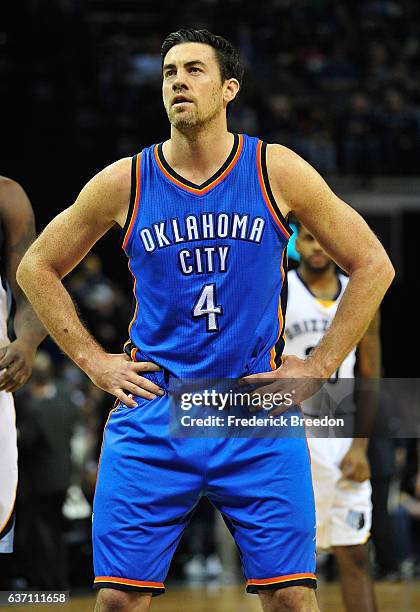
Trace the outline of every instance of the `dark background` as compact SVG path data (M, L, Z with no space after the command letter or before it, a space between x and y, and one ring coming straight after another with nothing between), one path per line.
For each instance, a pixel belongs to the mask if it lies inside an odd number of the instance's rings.
M21 182L33 204L39 230L73 201L88 179L109 163L169 137L169 127L161 100L160 48L164 36L181 27L205 27L230 39L239 49L246 65L245 81L237 104L230 115L230 129L289 146L315 166L340 196L358 209L381 239L395 264L397 276L381 307L384 374L389 377L417 377L419 275L417 269L420 220L420 4L414 0L265 0L261 2L237 0L186 0L182 3L154 2L146 0L23 0L0 7L0 80L1 120L0 173ZM119 350L126 336L131 300L130 275L115 229L94 247L103 265L94 260L69 282L88 326L108 349ZM53 358L58 388L66 395L69 382L77 406L84 447L73 477L91 503L103 425L112 403L77 372L50 342L46 347ZM47 516L41 505L33 484L24 492L25 469L34 467L41 444L27 450L27 468L21 441L21 488L18 500L16 552L0 569L0 576L12 580L11 585L40 584L35 567L25 570L32 541L34 567L49 545L34 530ZM91 584L90 518L68 521L66 533L71 585ZM203 514L201 531L186 537L174 564L179 566L193 554L213 548L207 542L212 518ZM25 422L25 409L29 409L34 377L17 401L18 428L23 432L32 430ZM407 446L410 492L418 470L415 443ZM388 478L396 470L381 457L378 462ZM69 461L69 440L63 435L62 449ZM59 518L62 488L57 494L55 518ZM387 533L386 546L392 556L398 557ZM408 542L420 542L417 522L417 540L408 529ZM46 569L62 564L52 555ZM108 295L106 306L97 296ZM47 480L40 468L39 481ZM54 472L55 459L47 461Z
M333 185L339 194L361 211L383 241L397 268L397 280L384 301L382 325L385 375L392 376L416 376L418 335L416 294L419 287L416 252L420 229L419 142L420 128L420 5L414 1L304 1L272 0L260 3L231 0L187 1L176 5L138 0L26 0L4 8L0 36L0 95L3 103L0 159L1 173L21 182L34 204L39 231L51 218L72 202L85 182L105 165L168 137L169 131L160 93L160 46L164 36L181 26L207 27L231 39L239 47L246 65L245 84L231 118L230 129L258 135L264 139L290 146L313 164ZM117 242L118 233L113 231L96 246L108 274L128 293L130 278ZM370 205L371 194L389 198L378 210ZM407 197L412 199L408 209L403 202Z

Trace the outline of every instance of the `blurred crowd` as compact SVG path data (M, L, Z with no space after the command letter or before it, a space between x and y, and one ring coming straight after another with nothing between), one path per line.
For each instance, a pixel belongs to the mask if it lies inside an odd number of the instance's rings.
M168 137L167 120L161 103L160 46L165 35L180 27L205 27L230 39L239 47L246 66L245 84L230 115L230 128L292 147L324 174L352 174L367 180L374 175L416 175L420 162L420 4L412 0L269 0L259 3L242 0L186 0L173 10L150 0L27 0L10 6L4 28L0 25L0 95L7 106L0 159L5 173L19 177L24 166L24 182L37 203L36 214L40 226L76 194L85 179L111 161ZM114 400L98 389L62 355L51 341L46 341L37 358L31 380L16 397L20 464L20 484L17 504L16 553L0 556L0 588L77 588L91 585L91 512L103 427ZM373 537L372 552L377 576L400 580L420 574L420 450L416 440L377 440L371 449L374 495ZM68 286L90 331L110 352L121 352L131 314L124 293L105 273L99 258L91 254L68 279ZM172 575L199 581L217 577L227 581L238 578L238 559L211 507L203 502L174 559ZM334 577L334 563L324 556L322 570L326 578Z
M13 112L24 106L20 119L24 134L19 146L27 154L44 149L47 156L62 156L54 163L71 161L72 168L79 168L83 176L119 157L132 154L144 146L165 138L168 132L167 121L161 104L160 46L165 35L182 26L206 27L231 39L240 50L246 66L246 76L239 102L231 115L231 128L292 147L324 173L341 173L369 177L373 175L414 175L420 163L420 5L414 0L270 0L260 3L243 0L187 0L176 7L176 13L148 0L56 0L46 3L39 0L28 0L20 5L9 36L2 42L8 52L0 63L0 82L12 84L7 93L14 104Z
M60 352L51 340L46 340L37 355L31 379L16 396L20 478L16 510L16 533L15 552L11 555L0 555L0 588L79 589L89 588L92 580L91 514L103 429L114 399L93 385L89 379ZM375 439L370 444L373 495L372 556L377 579L402 580L420 576L420 442L416 440ZM241 581L239 558L222 520L206 500L202 500L174 558L170 578L200 583L212 580L227 583ZM107 276L97 255L89 254L66 282L75 300L86 325L108 351L121 352L130 315L120 290ZM326 554L320 554L318 572L325 580L334 580L338 574L333 558Z

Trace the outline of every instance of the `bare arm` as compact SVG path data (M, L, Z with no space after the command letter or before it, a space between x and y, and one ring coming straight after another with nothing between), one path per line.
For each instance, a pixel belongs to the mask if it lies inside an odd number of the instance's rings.
M268 172L274 195L282 211L286 216L291 210L316 238L321 245L337 264L349 274L350 281L340 302L334 321L319 344L306 360L301 376L308 375L322 378L329 377L339 366L346 356L361 339L378 308L394 276L394 269L383 247L360 215L343 201L335 195L316 170L290 150L278 145L269 145L268 150ZM291 378L301 375L295 370L287 372L283 374Z
M360 483L370 477L370 470L367 455L367 449L372 429L378 410L379 379L381 372L380 314L378 310L368 328L357 346L356 381L355 397L356 401L355 428L355 436L349 450L343 458L340 466L345 476ZM363 384L363 380L369 380L369 384Z
M24 254L35 239L35 222L32 208L26 193L20 185L14 181L6 178L0 178L0 214L5 236L5 245L4 249L6 278L12 291L16 307L14 319L14 328L16 340L3 349L0 361L0 369L5 369L0 378L0 389L13 392L26 382L31 373L32 363L37 347L46 335L45 331L28 301L18 285L16 279L16 272Z
M116 223L123 227L127 214L130 194L131 160L127 157L106 168L97 175L84 187L74 204L53 219L29 250L19 266L17 280L31 302L40 318L56 342L69 356L101 388L115 395L132 408L136 404L124 391L151 399L160 393L157 386L136 374L142 369L147 369L141 364L132 363L124 355L108 355L82 324L69 294L61 281L83 258L97 241Z

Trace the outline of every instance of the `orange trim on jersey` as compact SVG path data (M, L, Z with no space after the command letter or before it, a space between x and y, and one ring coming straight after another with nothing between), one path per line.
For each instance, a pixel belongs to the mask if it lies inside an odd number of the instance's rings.
M132 586L144 587L151 588L164 589L164 583L157 582L141 581L115 577L100 576L94 579L94 584L104 582L120 584Z
M122 244L124 251L129 240L134 223L137 213L138 206L140 197L140 164L141 154L138 154L136 162L136 188L134 204L132 213L129 225L124 238L123 245Z
M306 574L296 574L281 576L265 579L251 579L246 582L247 586L253 586L274 584L291 581L300 580L311 579L316 580L315 574L310 573Z
M279 330L276 342L270 351L270 364L273 371L277 369L276 358L276 346L284 331L284 318L282 310L281 297L281 291L280 293L278 305L278 312ZM282 290L283 292L285 275L283 261L284 263L284 257L287 247L284 247L282 254L280 270L281 270L282 280Z
M138 303L136 295L136 288L137 280L131 269L130 262L130 258L128 261L128 267L132 276L134 280L133 285L133 291L135 302L135 306L134 313L129 325L128 331L129 339L130 337L131 329L134 322L136 318L138 309Z
M242 151L243 141L243 136L239 133L238 147L232 160L222 173L213 181L204 188L195 188L179 180L166 170L161 161L158 154L158 144L154 148L154 154L157 165L165 176L175 184L192 193L199 195L203 195L220 183L230 172L236 164Z
M289 239L291 235L284 226L278 216L271 203L265 183L262 170L262 159L261 152L263 143L260 139L257 146L257 164L258 176L262 193L266 204L275 222L287 239Z

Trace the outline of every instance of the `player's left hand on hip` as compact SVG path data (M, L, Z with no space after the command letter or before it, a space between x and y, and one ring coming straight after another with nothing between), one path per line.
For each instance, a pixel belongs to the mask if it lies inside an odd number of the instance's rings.
M241 383L246 383L252 386L256 386L251 395L258 395L262 398L264 396L268 398L269 395L280 394L284 396L290 394L293 404L298 404L311 396L319 390L323 383L323 379L317 378L317 374L307 362L295 356L292 355L288 356L283 356L283 362L281 366L273 371L250 375L241 379ZM290 405L285 405L269 412L273 415L279 414L287 410Z
M357 482L364 482L370 478L370 467L365 449L352 447L347 452L343 458L339 466L344 478Z
M24 384L30 376L32 371L32 363L36 352L30 348L18 339L0 349L0 389L9 392L14 392Z

